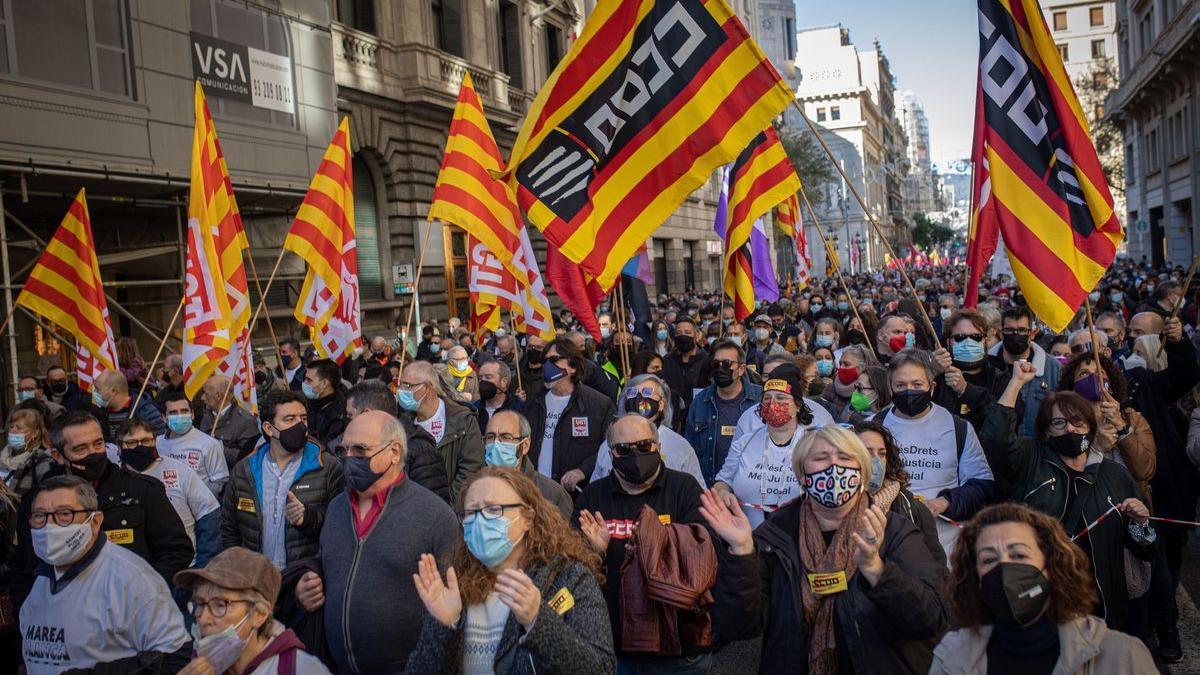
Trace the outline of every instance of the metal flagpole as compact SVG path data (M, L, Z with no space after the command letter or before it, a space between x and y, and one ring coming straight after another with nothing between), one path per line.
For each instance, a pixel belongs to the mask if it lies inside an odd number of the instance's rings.
M919 298L905 268L903 261L899 259L875 217L867 205L865 200L846 172L840 165L819 130L807 115L802 106L794 99L792 104L798 111L824 151L828 156L863 210L864 216L871 224L876 234L882 241L887 250L897 262L897 266L907 287L927 324L938 349L943 348L942 344L924 304Z

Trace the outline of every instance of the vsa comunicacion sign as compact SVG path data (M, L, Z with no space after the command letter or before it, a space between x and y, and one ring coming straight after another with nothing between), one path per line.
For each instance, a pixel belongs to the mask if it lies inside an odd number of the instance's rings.
M207 95L239 101L261 108L287 113L295 113L295 101L291 58L192 32L190 36L191 55L194 77L201 83Z

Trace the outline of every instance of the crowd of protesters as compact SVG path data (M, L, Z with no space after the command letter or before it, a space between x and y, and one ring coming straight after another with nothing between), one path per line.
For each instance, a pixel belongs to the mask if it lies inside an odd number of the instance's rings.
M256 412L227 396L229 380L215 375L190 399L183 389L183 356L171 353L148 368L132 340L121 340L122 368L97 377L87 394L63 367L17 381L0 463L0 660L30 672L337 673L709 673L720 650L755 639L758 663L740 663L739 673L1143 673L1183 659L1176 594L1200 491L1200 424L1197 302L1185 297L1184 272L1120 260L1089 297L1095 331L1081 314L1064 333L1047 331L1010 278L984 279L977 308L962 308L964 270L946 266L911 271L911 285L894 271L817 279L741 319L713 292L660 295L642 323L620 308L600 307L596 341L568 311L559 311L554 341L498 330L475 333L458 317L364 339L363 348L339 365L290 337L280 341L278 367L258 366Z

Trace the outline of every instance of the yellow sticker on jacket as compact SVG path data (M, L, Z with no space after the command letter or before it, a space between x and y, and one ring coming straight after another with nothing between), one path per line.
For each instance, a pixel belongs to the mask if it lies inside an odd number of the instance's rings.
M106 531L106 536L110 542L121 545L128 545L134 543L134 534L132 529L118 529Z
M659 514L658 519L662 525L671 525L671 518L670 514Z
M253 500L249 498L239 498L237 504L237 510L247 512L252 514L256 512L255 504Z
M736 431L736 426L730 425L723 425L720 427L721 435L724 436L733 436Z
M847 590L848 588L846 576L844 571L839 571L830 573L808 573L807 575L811 591L817 595L829 595L839 593Z
M548 601L548 606L558 614L563 615L573 607L575 603L573 596L567 588L563 587Z

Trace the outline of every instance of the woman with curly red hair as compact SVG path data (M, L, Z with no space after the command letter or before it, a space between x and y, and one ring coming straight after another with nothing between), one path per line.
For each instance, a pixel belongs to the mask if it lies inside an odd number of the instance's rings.
M1030 507L1010 502L985 508L963 527L951 557L951 575L945 584L952 624L960 628L945 635L935 650L930 674L985 675L989 673L1021 673L1025 675L1047 675L1051 673L1087 673L1096 675L1157 672L1152 657L1139 639L1107 627L1103 620L1089 614L1098 596L1085 554L1070 539L1057 520Z
M427 611L418 645L406 664L407 673L550 673L597 674L614 672L616 665L607 607L601 589L600 558L565 521L558 508L543 498L535 482L514 469L486 466L467 480L459 493L457 506L465 536L454 551L444 581L433 555L423 555L413 581Z

